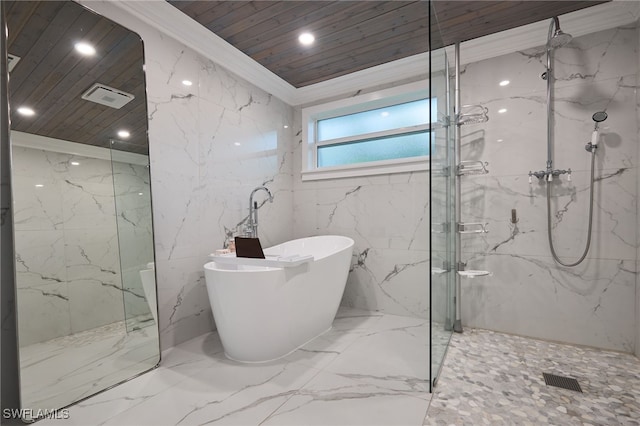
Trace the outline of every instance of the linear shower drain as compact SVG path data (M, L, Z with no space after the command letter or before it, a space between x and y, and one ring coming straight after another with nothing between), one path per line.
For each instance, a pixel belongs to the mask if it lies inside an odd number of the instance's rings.
M581 387L576 379L556 375L547 373L543 373L544 380L546 385L551 386L557 387L574 391L580 392L582 393Z

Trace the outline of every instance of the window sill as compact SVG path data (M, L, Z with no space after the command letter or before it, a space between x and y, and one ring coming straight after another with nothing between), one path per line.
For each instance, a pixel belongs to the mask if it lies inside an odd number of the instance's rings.
M325 168L310 170L305 170L301 172L302 181L309 181L367 176L386 174L411 172L418 171L429 171L429 157L417 157L412 159L391 161L386 161L373 163L353 164L346 166L325 167Z

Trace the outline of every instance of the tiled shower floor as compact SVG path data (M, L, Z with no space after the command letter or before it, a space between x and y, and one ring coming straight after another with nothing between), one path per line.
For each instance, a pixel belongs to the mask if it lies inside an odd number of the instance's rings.
M445 362L444 369L432 399L425 425L580 425L640 425L640 360L631 355L552 343L482 330L465 329L463 334L453 336ZM583 393L544 385L543 372L577 379Z
M633 356L551 343L479 330L466 329L463 335L454 334L440 379L426 416L431 397L426 379L428 364L428 321L341 308L332 330L313 342L282 360L266 364L239 364L226 359L216 332L201 336L165 351L160 368L69 408L71 418L64 420L43 420L39 425L106 425L129 426L154 425L412 425L640 425L640 361ZM584 393L549 387L544 384L542 371L577 378Z

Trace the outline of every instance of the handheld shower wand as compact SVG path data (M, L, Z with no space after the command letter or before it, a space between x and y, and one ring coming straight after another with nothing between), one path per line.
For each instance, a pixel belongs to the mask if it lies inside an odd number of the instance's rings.
M607 112L601 111L593 114L592 118L595 123L594 130L591 136L591 140L584 148L591 153L590 191L589 212L588 222L587 241L583 253L578 260L572 263L566 263L560 260L555 250L552 238L551 227L551 207L550 200L551 196L550 192L551 188L547 184L547 210L548 238L552 255L556 262L563 266L568 267L578 266L586 257L590 248L592 231L593 217L594 190L595 157L599 135L599 123L607 119Z
M597 147L598 142L599 138L599 123L604 121L608 118L608 114L604 111L600 111L593 114L592 118L595 123L594 129L591 137L591 141L586 144L585 149L589 152L593 152Z

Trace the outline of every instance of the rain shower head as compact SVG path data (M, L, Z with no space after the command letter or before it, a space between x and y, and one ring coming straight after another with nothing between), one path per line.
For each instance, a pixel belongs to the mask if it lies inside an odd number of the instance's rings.
M608 114L604 111L601 111L594 113L592 116L593 121L597 123L603 122L604 121L608 118Z
M547 49L554 49L562 47L569 43L572 39L572 35L565 33L561 30L558 17L553 17L550 24L547 42ZM555 31L552 30L555 28Z
M568 44L572 39L572 35L565 33L561 30L557 29L552 37L548 40L547 45L550 48L554 49L562 47Z

